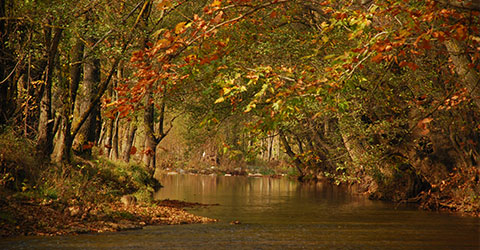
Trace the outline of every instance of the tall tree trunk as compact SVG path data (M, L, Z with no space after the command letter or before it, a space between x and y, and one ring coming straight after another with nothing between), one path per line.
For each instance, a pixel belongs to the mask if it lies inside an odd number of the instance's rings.
M110 85L110 83L118 67L121 60L121 56L115 58L109 71L105 78L99 85L95 95L93 99L87 109L83 113L79 114L76 122L72 124L71 134L74 139L78 133L79 133L80 129L89 117L91 113L98 109L99 104L102 97L105 92ZM131 43L134 37L135 33L132 31L127 40L123 43L120 54L124 54L126 52L127 48ZM134 10L138 9L142 2L141 2L135 6ZM122 20L122 24L125 24L126 19ZM131 28L135 28L136 24Z
M156 134L154 128L155 123L154 120L154 108L151 90L146 97L146 103L152 103L147 106L147 110L145 112L144 118L145 142L145 152L144 163L151 171L155 171L155 164L156 148L159 143L166 137L173 126L173 122L175 118L170 121L170 127L165 130L165 126L166 104L166 98L165 93L162 98L162 102L160 106L158 117L159 122L158 123L159 125Z
M267 147L268 156L267 160L270 161L272 160L273 154L273 148L274 136L269 136L271 137L267 138L268 146L267 145L268 149Z
M480 75L475 68L469 66L471 62L466 54L465 46L462 46L460 42L454 39L449 39L444 42L445 45L455 66L456 71L464 85L467 89L475 105L480 109Z
M113 129L114 123L114 119L108 118L108 119L106 122L106 133L104 145L106 149L106 156L109 158L112 147Z
M476 0L436 0L436 1L441 3L450 5L456 7L465 9L472 10L480 11L480 1Z
M8 35L9 35L6 18L6 0L1 0L0 3L0 108L0 125L5 124L9 118L12 110L14 109L15 102L11 99L12 95L10 94L13 89L14 85L13 81L9 78L14 67L11 60L8 57L7 44L9 38Z
M280 130L279 135L280 139L285 149L285 153L292 159L293 159L295 167L296 167L299 173L299 175L298 180L302 181L305 176L304 170L302 170L306 167L305 165L297 156L297 154L295 154L290 145L284 132Z
M115 160L119 159L119 123L120 117L118 113L117 114L113 125L113 129L112 144L112 149L110 153L110 159Z
M77 100L77 108L76 106L77 113L75 122L78 122L79 116L87 111L92 104L97 93L97 89L100 83L100 60L93 55L89 55L86 50L84 53L84 75L83 80ZM89 114L74 140L74 149L78 152L85 155L91 155L91 147L96 141L97 122L96 119L100 111L98 106L95 106L90 114ZM94 44L96 40L92 38L88 39L89 44Z
M145 144L143 161L147 169L153 177L155 169L156 148L159 142L158 138L155 136L154 127L154 117L155 109L153 97L153 86L148 86L146 91L145 98L145 108L144 118ZM146 30L148 27L148 19L150 15L151 1L146 1L143 8L139 25L141 29ZM147 48L148 36L145 32L145 34L142 38L141 45L142 48Z
M119 159L120 157L120 150L119 145L120 141L119 140L120 136L119 131L120 133L120 114L118 111L115 116L115 119L111 121L112 122L108 124L112 127L109 128L111 137L110 142L111 148L109 156L110 159L115 160ZM123 75L123 60L119 65L117 72L117 78L109 92L110 97L114 101L118 100L118 95L115 90L114 90L117 85L118 87L118 82L122 81Z
M52 157L55 162L70 161L71 152L73 141L73 137L71 131L72 126L72 122L71 117L74 111L75 102L78 88L79 87L82 69L82 64L84 49L83 41L78 37L72 51L72 62L70 66L70 79L68 88L65 91L68 97L64 99L63 109L62 114L63 116L61 130L58 137L56 145L57 145L56 153Z
M144 115L144 120L145 142L145 150L144 154L143 161L145 165L149 171L154 171L155 167L155 162L156 148L158 144L157 138L156 138L154 130L154 107L151 90L150 89L146 95L145 101L146 109Z
M351 160L355 167L360 167L358 168L363 169L363 164L367 162L365 158L366 154L366 150L361 142L356 135L349 133L348 129L350 125L344 120L347 118L338 118L338 126L339 132L342 138L344 146L348 153Z
M135 120L134 120L130 122L130 124L129 129L126 136L126 140L122 155L122 160L128 163L130 161L130 157L133 144L135 136L135 134L137 130L137 125Z
M113 145L114 127L115 119L110 117L106 120L105 127L105 131L106 129L105 136L105 140L104 145L106 149L106 157L110 157ZM106 95L107 93L107 98L109 98L113 101L117 101L116 96L113 90L114 86L113 85L115 84L113 84L109 86ZM119 76L121 75L120 70L124 64L120 61L117 72L117 77L116 81L118 81ZM119 114L115 114L116 117Z
M54 62L61 36L62 29L58 28L54 28L53 32L54 32L53 38L51 38L51 28L46 28L45 33L45 41L47 56L47 65L44 74L44 83L42 84L40 93L42 97L40 104L40 114L38 128L37 147L41 153L42 152L45 157L49 156L53 149L53 135L52 98L52 75L54 67Z

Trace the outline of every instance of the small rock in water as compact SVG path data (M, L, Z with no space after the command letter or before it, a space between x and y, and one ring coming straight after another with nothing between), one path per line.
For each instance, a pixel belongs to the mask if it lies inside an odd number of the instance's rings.
M223 175L226 176L231 176L233 175L226 173L228 174Z

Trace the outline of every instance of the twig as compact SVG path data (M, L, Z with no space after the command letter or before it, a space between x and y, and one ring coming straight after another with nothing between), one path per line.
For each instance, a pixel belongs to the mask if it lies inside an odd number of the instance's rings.
M17 67L20 63L21 62L22 62L24 58L22 57L17 63L13 69L10 73L5 79L0 82L0 84L2 84L8 80L13 74L15 71Z

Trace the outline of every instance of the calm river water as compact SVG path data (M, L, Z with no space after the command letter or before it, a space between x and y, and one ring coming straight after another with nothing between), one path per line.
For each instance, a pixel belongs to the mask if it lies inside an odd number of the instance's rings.
M193 213L219 219L218 223L202 225L150 226L142 230L94 235L67 236L46 238L38 237L25 237L0 241L0 248L25 249L230 249L297 249L301 248L314 249L480 249L480 219L429 212L404 207L396 208L393 204L369 200L362 196L351 194L340 188L326 184L303 184L285 179L209 176L171 175L162 177L161 182L165 187L155 194L157 199L172 199L221 205L192 210ZM237 219L241 224L229 224Z

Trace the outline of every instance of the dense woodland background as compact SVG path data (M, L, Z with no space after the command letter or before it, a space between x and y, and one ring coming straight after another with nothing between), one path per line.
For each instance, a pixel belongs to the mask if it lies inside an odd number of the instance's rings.
M88 159L99 156L118 161L141 162L152 176L156 169L184 169L199 165L224 167L239 172L250 165L276 166L282 163L292 165L299 180L327 179L337 183L355 184L376 198L405 202L419 202L427 209L447 208L459 211L478 213L480 209L480 31L480 4L473 0L306 0L204 0L188 1L160 0L74 1L52 0L0 0L0 142L1 186L13 189L37 185L40 174L27 166L42 167L26 161L26 155L35 155L66 169L76 167L70 163L75 155ZM35 145L35 150L15 146L20 141Z

